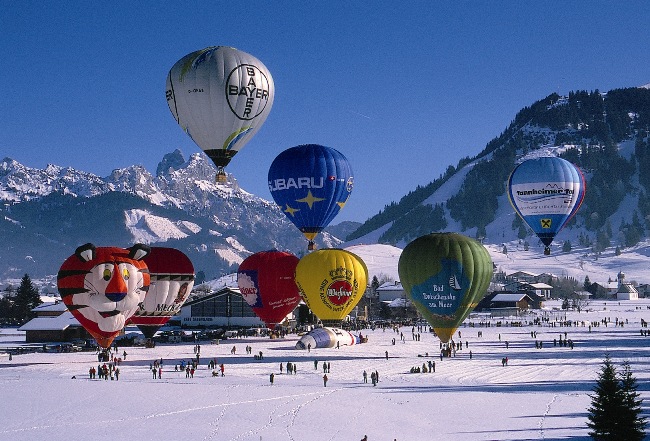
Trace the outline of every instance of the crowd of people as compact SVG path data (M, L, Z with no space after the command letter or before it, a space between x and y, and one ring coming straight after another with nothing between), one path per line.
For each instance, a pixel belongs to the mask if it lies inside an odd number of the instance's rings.
M120 372L119 365L128 358L126 350L119 354L116 346L103 350L98 350L99 365L88 370L90 379L119 380ZM574 341L570 338L568 329L552 337L552 341L548 332L540 337L537 332L543 332L544 328L530 330L530 337L534 342L536 349L542 349L548 346L574 348ZM466 329L457 331L447 343L440 342L440 361L447 357L456 357L458 352L469 348L469 338L462 339L462 333L469 331ZM201 344L194 344L194 357L175 361L174 372L185 372L185 378L191 379L201 367ZM423 325L411 325L406 328L395 325L382 327L394 332L402 343L406 342L406 333L410 331L412 341L417 342L421 341L422 331L435 335L432 329ZM612 326L622 327L628 325L627 320L608 317L596 322L582 321L562 321L558 326L565 327L589 327L589 332L596 326ZM313 358L313 366L315 371L321 370L324 388L332 378L331 361ZM423 356L427 358L421 365L413 365L404 372L417 373L436 373L436 363L427 353ZM225 377L226 363L218 363L214 356L205 363L209 375L216 377ZM148 364L153 379L161 380L168 377L163 373L164 360L160 358ZM279 362L279 374L297 375L297 363L293 361ZM379 372L374 368L369 375L368 370L363 370L361 382L366 383L371 382L374 387L379 383ZM519 321L507 324L513 327L521 327L526 325L556 327L552 322L539 320L530 323ZM262 350L254 353L251 344L246 344L245 353L239 356L252 356L256 360L264 361ZM492 323L469 323L469 328L480 328L493 326ZM642 319L640 332L642 336L650 335L646 322ZM500 331L497 340L505 345L505 350L511 350L511 343L503 339ZM230 357L238 357L237 345L232 345L229 350ZM274 384L277 379L278 371L269 373L270 384ZM501 357L502 367L508 366L509 355ZM478 329L476 338L483 339L483 331ZM389 351L385 350L382 358L389 361ZM473 358L472 351L468 351L468 360ZM392 344L395 344L396 338L392 338ZM518 341L517 348L521 346L521 341ZM504 323L499 322L500 327L504 327ZM306 350L307 354L311 355L312 351Z

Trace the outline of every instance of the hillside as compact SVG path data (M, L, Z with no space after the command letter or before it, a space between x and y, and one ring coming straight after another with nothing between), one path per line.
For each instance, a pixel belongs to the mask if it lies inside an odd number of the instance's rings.
M489 244L521 242L533 246L539 241L514 213L506 194L506 179L517 164L529 158L542 155L556 155L571 161L582 169L587 180L587 190L584 202L577 215L560 234L554 244L554 252L562 249L565 241L587 253L601 253L606 250L636 246L647 234L650 218L650 200L647 195L650 184L650 149L648 145L648 128L650 124L650 90L643 87L613 90L606 93L579 91L563 96L553 94L521 110L502 134L495 138L475 157L462 159L456 167L450 165L445 173L430 183L411 192L396 203L391 203L347 237L347 245L378 242L402 247L418 236L437 231L454 231L478 238Z

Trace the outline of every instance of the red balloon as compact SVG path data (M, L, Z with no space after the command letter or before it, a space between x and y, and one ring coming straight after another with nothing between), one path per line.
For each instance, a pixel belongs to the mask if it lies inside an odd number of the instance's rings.
M157 331L169 321L171 317L177 314L189 296L194 284L194 268L189 258L182 252L174 248L162 247L151 247L151 252L143 259L149 268L150 276L150 287L143 301L129 321L141 330L145 337L152 338Z
M294 310L302 298L294 281L295 270L299 260L294 254L273 250L256 253L250 256L241 263L238 270L238 285L241 293L246 302L251 306L256 315L272 329L286 317L290 312Z

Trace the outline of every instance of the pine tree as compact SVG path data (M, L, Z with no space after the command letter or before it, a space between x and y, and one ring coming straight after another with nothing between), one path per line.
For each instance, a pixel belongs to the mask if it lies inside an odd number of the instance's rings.
M32 309L42 303L38 290L33 284L28 274L25 274L22 279L16 294L13 307L13 314L16 319L25 322L33 317Z
M610 440L621 440L618 436L619 425L621 420L621 412L623 405L623 396L615 368L607 354L603 364L596 385L593 390L595 394L591 396L591 405L588 409L589 412L587 426L592 430L588 433L593 439L601 441Z
M645 429L647 421L646 417L641 416L642 411L641 407L642 401L640 395L637 391L638 385L635 378L632 373L629 362L623 362L623 371L620 377L621 385L621 389L623 396L623 419L624 424L621 425L619 435L621 439L632 441L642 441L645 437Z
M609 357L607 355L596 384L593 390L595 394L590 396L592 401L590 405L587 426L592 430L588 433L593 439L601 441L612 440L640 441L644 439L645 435L646 418L641 416L641 405L642 401L639 397L636 380L633 376L628 362L624 362L624 372L619 376Z

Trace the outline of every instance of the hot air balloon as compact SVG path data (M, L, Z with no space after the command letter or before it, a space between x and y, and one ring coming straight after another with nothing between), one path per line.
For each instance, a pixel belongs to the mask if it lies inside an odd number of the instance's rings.
M186 255L177 249L164 247L151 247L151 252L144 260L150 271L150 287L144 299L130 320L131 323L137 325L146 338L152 338L158 329L168 322L170 318L179 312L183 304L189 296L194 284L194 269L191 261Z
M358 303L365 291L368 277L368 270L363 260L356 255L348 251L339 249L323 249L308 254L301 258L296 268L295 280L301 295L303 299L311 310L322 322L324 326L340 327L342 321Z
M274 200L292 223L302 232L309 241L309 250L313 250L315 236L326 227L344 206L350 195L353 185L353 176L351 167L346 157L335 149L315 144L309 144L289 148L278 155L271 164L268 174L269 189Z
M268 70L256 57L231 47L215 46L192 52L177 61L168 73L166 85L166 96L168 105L176 121L191 138L211 159L217 167L217 182L226 182L226 175L223 169L237 152L256 134L268 116L274 100L274 82Z
M493 269L491 258L487 250L477 241L456 233L434 233L416 238L406 246L399 259L398 270L402 284L407 295L417 309L433 328L443 343L448 343L454 332L484 296L491 280Z
M508 186L508 193L510 201L515 210L536 234L545 246L544 255L550 255L550 245L556 235L575 214L579 208L583 200L585 192L585 180L581 170L568 161L557 157L541 157L524 161L515 168L509 177Z
M295 346L296 349L321 348L332 348L336 346L351 346L360 342L358 337L348 331L338 328L324 327L322 328L317 328L302 336Z
M143 259L149 252L149 247L139 243L128 249L113 247L96 247L90 243L77 248L74 254L65 260L58 273L57 286L62 299L70 311L80 323L96 340L101 347L108 348L115 337L121 332L126 322L135 312L145 297L150 281L148 269Z
M244 260L240 265L238 271L238 285L242 296L258 317L265 322L271 330L296 308L301 299L300 294L294 280L295 270L299 260L296 256L290 253L274 250L255 253Z

